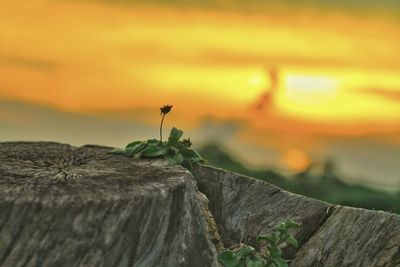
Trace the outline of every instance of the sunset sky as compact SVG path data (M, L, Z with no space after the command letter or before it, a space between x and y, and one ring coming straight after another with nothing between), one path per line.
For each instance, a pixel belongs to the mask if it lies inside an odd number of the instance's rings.
M377 186L400 187L400 27L399 4L395 1L323 1L271 1L208 1L202 4L191 1L178 1L173 4L165 1L116 1L0 0L0 123L0 140L56 140L75 144L98 143L119 147L133 139L150 138L159 121L157 109L162 104L174 104L174 112L168 119L169 127L175 125L186 130L200 143L218 140L245 162L257 166L269 166L292 171L302 170L311 162L334 158L344 173ZM128 124L132 124L135 132L124 132Z

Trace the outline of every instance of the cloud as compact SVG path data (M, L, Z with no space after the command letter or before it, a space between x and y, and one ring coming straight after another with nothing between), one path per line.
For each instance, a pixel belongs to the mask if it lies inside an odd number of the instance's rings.
M13 66L21 67L26 68L30 68L38 70L46 71L53 70L57 65L54 61L46 60L47 59L33 58L24 57L5 55L7 56L1 56L0 54L0 65Z
M368 88L364 90L361 91L364 93L375 95L386 99L387 100L398 102L400 102L400 89L396 91L382 88Z

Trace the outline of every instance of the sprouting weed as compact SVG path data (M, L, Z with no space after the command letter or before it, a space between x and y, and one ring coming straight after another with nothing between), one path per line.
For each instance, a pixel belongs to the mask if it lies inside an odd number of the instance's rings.
M191 147L192 145L190 138L180 140L184 132L174 127L171 130L167 141L163 141L162 136L162 130L165 115L169 113L173 106L171 105L165 105L160 108L162 117L160 125L160 140L152 139L145 141L135 141L130 143L123 149L114 149L111 153L118 154L123 154L135 159L146 158L165 158L169 163L182 165L190 169L194 163L203 161L203 159L197 151Z
M299 225L291 219L279 224L275 231L268 235L261 235L256 238L259 245L258 250L249 245L242 244L232 249L228 249L219 254L218 258L219 262L223 264L224 267L246 267L250 266L257 267L288 267L287 261L282 258L282 252L280 246L285 243L291 244L296 247L298 246L298 242L289 232L290 229L299 227Z

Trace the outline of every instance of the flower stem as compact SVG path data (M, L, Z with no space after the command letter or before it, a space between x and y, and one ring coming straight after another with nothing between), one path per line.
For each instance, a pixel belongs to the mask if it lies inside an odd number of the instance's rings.
M162 129L165 115L164 113L162 116L162 118L160 126L160 142L162 143L163 142L162 139Z

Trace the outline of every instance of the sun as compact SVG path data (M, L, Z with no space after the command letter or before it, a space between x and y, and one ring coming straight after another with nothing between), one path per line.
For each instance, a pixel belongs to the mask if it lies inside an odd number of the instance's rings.
M334 99L337 95L340 84L339 80L338 80L333 77L326 76L322 76L314 75L316 76L306 75L288 75L285 80L284 89L285 95L288 101L314 105L320 105L330 101Z
M293 72L283 71L281 75L281 82L274 97L277 110L281 113L296 117L300 117L306 119L317 120L325 118L326 120L326 116L337 118L337 111L343 101L343 85L339 77L325 73L312 72L302 71Z
M305 170L310 164L310 160L308 156L301 150L295 149L290 149L284 153L282 159L283 163L291 170L296 172Z

